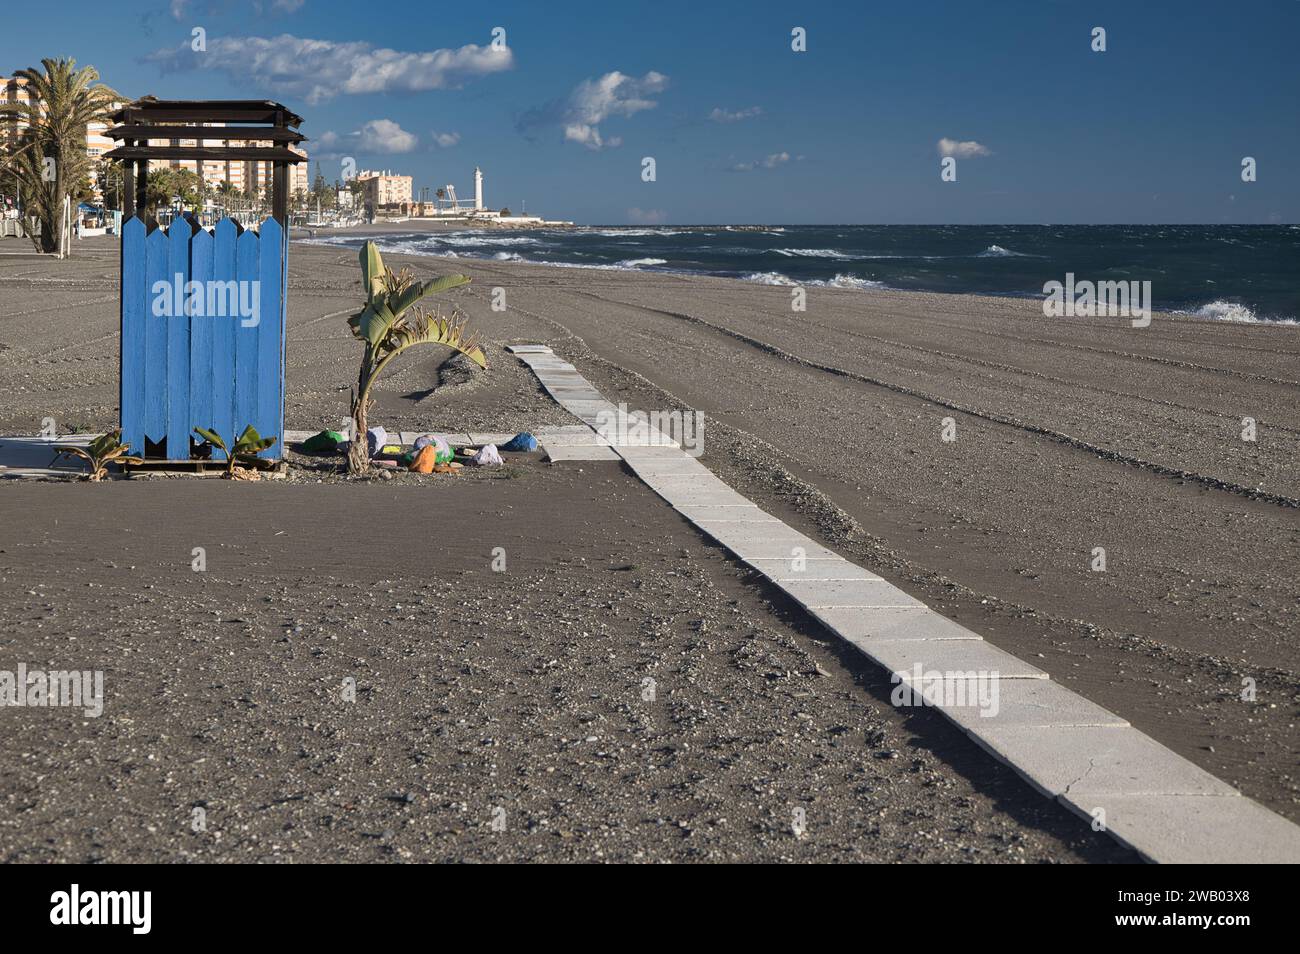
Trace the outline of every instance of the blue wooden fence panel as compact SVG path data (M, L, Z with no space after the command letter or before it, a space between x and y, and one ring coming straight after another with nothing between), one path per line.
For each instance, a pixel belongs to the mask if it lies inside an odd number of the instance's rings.
M167 321L164 309L159 308L168 302L159 299L160 294L170 296L169 251L166 233L159 229L154 229L147 238L146 268L147 272L146 328L144 343L144 419L142 428L146 440L160 442L166 437ZM123 349L136 343L123 342ZM163 311L164 317L155 314L159 309Z
M120 404L123 429L122 441L130 447L133 453L142 454L144 449L144 414L145 392L144 349L127 343L143 343L150 311L147 278L146 246L147 230L145 224L133 216L123 227L121 244L122 286L121 311L121 371Z
M284 322L284 232L277 221L269 219L262 224L260 232L260 273L262 280L260 291L260 314L257 328L258 342L258 390L255 402L254 425L262 436L277 436L277 442L259 456L277 458L282 456L283 408L282 390L283 372L282 346Z
M168 231L170 289L173 298L172 311L165 323L167 332L167 409L166 424L167 458L175 460L190 459L189 435L193 426L190 422L190 366L189 362L191 319L188 286L190 278L190 253L194 230L190 220L181 217L174 220Z
M209 304L216 296L208 294L212 281L214 241L210 233L201 229L194 234L191 244L191 279L204 291L204 317L194 317L190 323L189 374L189 418L192 426L214 427L213 399L214 395L212 349L214 326L223 319L212 316Z
M244 317L236 316L232 321L235 331L235 417L231 434L236 437L250 424L255 424L257 386L259 381L258 352L258 328L246 326ZM247 283L260 281L259 235L247 230L239 238L237 245L237 267L242 297L248 299L248 293L241 290L251 287Z
M168 460L188 459L193 427L210 427L232 442L248 424L278 441L261 456L273 459L283 457L284 356L287 267L284 230L273 218L261 223L260 234L243 230L226 218L210 234L184 218L173 223L169 234L157 229L149 234L145 223L134 217L122 227L122 293L121 408L124 439L136 454L145 454L147 442L165 445Z
M214 370L213 381L214 429L227 439L234 432L234 392L235 388L234 349L236 321L230 320L218 320L214 322L212 360ZM215 240L213 270L213 280L225 283L237 280L237 242L242 230L233 219L227 218L219 222L214 231Z

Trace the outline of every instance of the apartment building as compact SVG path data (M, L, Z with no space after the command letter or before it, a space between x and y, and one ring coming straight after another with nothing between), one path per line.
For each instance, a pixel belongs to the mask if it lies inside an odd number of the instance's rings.
M365 170L358 173L356 177L363 187L363 201L374 209L407 205L412 202L413 190L413 177L404 175L395 175L390 170L380 171Z

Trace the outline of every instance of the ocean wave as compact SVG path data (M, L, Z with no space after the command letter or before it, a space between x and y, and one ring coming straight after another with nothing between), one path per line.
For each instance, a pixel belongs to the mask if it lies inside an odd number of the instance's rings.
M440 235L431 237L426 241L457 247L472 247L478 245L507 246L536 246L545 244L538 239L529 237L495 236L465 236Z
M787 276L778 272L770 271L768 272L758 272L752 273L742 276L742 280L762 284L782 286L795 286L799 284Z
M1240 303L1223 300L1216 300L1205 304L1192 311L1180 311L1179 314L1185 314L1204 319L1257 324L1278 324L1295 325L1300 323L1295 318L1272 317L1260 317L1249 307Z
M644 266L662 265L667 263L667 260L659 258L640 258L638 259L629 259L618 262L617 266L628 268L634 268Z
M833 279L820 281L812 281L807 284L825 287L861 290L887 288L883 282L860 278L846 274L837 274Z
M778 248L773 250L778 254L788 257L826 258L836 260L852 260L855 256L833 249L797 248Z
M1022 257L1044 257L1015 251L993 244L974 257L985 258Z
M582 229L576 230L579 234L618 238L625 237L649 237L674 236L684 234L681 230L668 229L636 228L628 228L624 229Z
M743 276L743 280L756 283L778 286L802 286L862 290L884 288L888 287L883 283L842 273L837 274L831 279L813 279L802 282L798 282L780 272L771 271L767 272L756 272Z

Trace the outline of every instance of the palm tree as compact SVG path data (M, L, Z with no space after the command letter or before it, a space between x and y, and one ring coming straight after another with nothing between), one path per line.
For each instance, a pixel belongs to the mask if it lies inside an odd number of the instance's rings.
M41 226L38 248L47 253L63 248L63 206L79 182L89 175L90 161L86 151L86 133L89 123L107 121L115 105L123 98L112 89L99 83L99 73L92 67L76 68L74 59L42 59L43 72L32 67L15 72L15 77L26 81L27 101L0 104L0 117L9 117L17 137L5 163L18 177L28 198L28 210L36 215Z

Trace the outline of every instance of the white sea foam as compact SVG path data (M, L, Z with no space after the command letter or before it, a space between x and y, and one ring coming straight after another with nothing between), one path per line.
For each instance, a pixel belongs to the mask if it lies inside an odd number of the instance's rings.
M976 256L981 258L1008 257L1042 257L1007 249L995 244L990 246Z
M630 259L619 261L616 265L627 268L636 268L642 266L662 265L667 263L667 260L659 258L640 258L638 259Z
M778 248L773 251L787 257L826 258L836 260L852 260L854 256L832 249L786 248Z
M743 280L761 284L784 286L794 286L800 284L778 272L768 271L770 272L756 272L743 276Z
M606 237L629 237L672 236L683 234L680 230L639 228L628 228L624 229L580 229L578 234L595 235Z
M826 281L817 281L808 283L828 287L862 290L882 288L888 287L883 283L875 280L862 279L848 274L837 274L833 279Z
M1222 300L1216 300L1200 306L1193 311L1181 311L1180 314L1188 314L1198 318L1243 323L1254 323L1297 325L1300 321L1292 318L1282 318L1260 317L1250 308L1239 303Z

